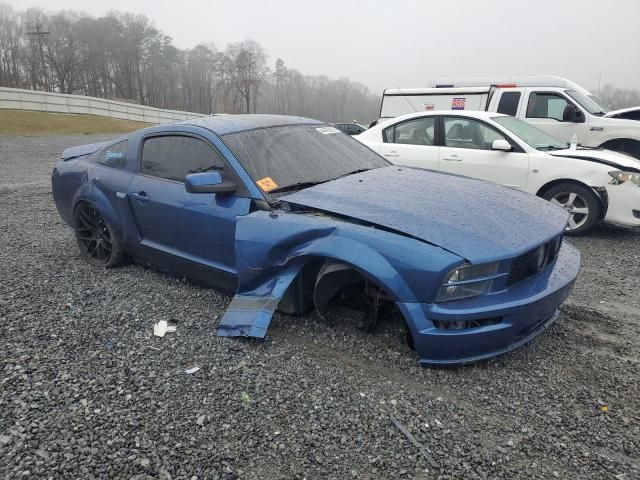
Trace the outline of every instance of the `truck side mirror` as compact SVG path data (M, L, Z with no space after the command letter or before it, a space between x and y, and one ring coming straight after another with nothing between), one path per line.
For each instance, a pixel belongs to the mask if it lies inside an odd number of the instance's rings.
M564 107L563 114L563 121L567 122L578 123L585 123L585 117L584 113L573 104L568 104Z

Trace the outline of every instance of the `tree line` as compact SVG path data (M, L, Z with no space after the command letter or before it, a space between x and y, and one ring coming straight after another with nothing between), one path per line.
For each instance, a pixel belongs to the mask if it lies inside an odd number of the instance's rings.
M630 107L640 106L640 91L632 89L617 88L610 84L605 84L599 91L598 96L602 102L604 107L614 110Z
M146 16L115 12L96 18L71 11L48 13L36 8L18 11L5 4L0 4L0 86L92 96L134 102L155 107L205 113L271 113L301 115L328 121L352 121L369 122L377 117L380 99L363 85L345 78L333 80L325 76L310 76L288 67L280 57L270 66L267 53L259 43L251 39L229 44L221 50L211 43L198 45L191 49L180 49L174 46L171 38L156 28Z

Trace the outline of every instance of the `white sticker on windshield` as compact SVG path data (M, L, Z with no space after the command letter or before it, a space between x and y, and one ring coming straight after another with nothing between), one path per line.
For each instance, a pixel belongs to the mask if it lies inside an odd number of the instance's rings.
M323 134L329 134L340 133L340 130L337 129L333 127L327 126L325 127L320 127L316 128L316 130Z

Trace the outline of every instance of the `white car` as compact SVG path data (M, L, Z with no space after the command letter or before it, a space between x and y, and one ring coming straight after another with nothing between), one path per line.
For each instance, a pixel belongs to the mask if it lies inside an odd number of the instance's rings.
M538 195L565 208L570 214L566 232L575 235L585 233L599 221L628 226L640 226L640 161L628 155L600 149L569 146L526 122L510 116L489 112L467 111L428 111L400 116L384 122L354 137L382 155L394 164L429 169L491 181Z
M575 134L580 144L591 147L598 147L626 153L640 160L640 124L638 118L637 107L608 113L595 96L579 85L567 79L556 77L535 76L531 77L519 77L466 79L462 78L438 79L431 82L430 87L406 89L393 88L384 90L380 110L380 118L391 118L414 112L438 110L478 110L511 115L527 122L564 142L569 142Z

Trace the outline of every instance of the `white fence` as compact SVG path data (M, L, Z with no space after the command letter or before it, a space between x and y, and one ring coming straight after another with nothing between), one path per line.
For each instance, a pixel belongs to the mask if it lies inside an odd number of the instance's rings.
M0 109L6 109L27 110L71 114L86 114L153 123L168 123L203 116L203 114L171 110L166 110L140 105L93 97L53 93L29 90L0 87Z

